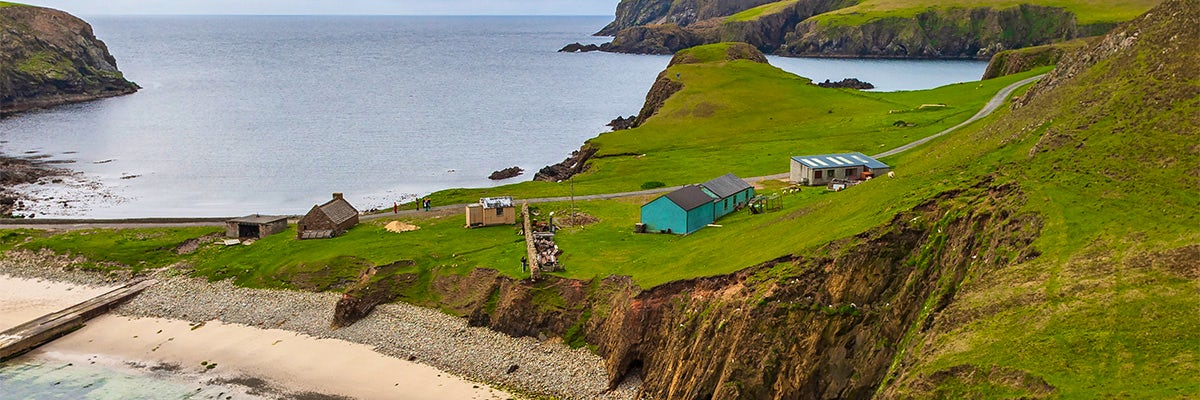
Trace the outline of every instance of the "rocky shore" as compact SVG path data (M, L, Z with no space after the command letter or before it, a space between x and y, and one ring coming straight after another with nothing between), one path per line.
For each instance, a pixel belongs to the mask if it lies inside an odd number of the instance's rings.
M226 281L210 283L202 279L184 276L177 270L162 270L152 274L162 282L115 310L118 315L178 319L200 323L213 320L265 328L282 329L321 338L334 338L372 346L380 353L429 365L473 380L493 383L519 392L573 399L634 399L640 382L628 381L613 392L606 391L608 380L602 358L584 349L571 349L555 339L542 342L532 338L515 338L484 328L468 327L466 319L453 317L434 310L401 303L382 305L366 318L349 327L333 330L330 323L338 294L239 288ZM72 266L83 260L65 258L47 253L13 252L0 262L0 274L92 285L112 284L130 279L127 273L106 274L76 270Z

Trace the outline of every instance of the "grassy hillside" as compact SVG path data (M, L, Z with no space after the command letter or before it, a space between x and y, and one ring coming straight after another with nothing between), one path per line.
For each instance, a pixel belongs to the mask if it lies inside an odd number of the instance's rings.
M1045 225L1035 246L1044 253L1039 258L1015 267L985 273L966 286L929 333L915 342L905 362L916 366L904 372L892 392L895 396L991 398L1038 394L1028 382L1044 381L1055 398L1186 398L1200 392L1200 320L1197 316L1200 299L1200 150L1195 141L1200 121L1200 78L1187 72L1200 58L1198 32L1181 33L1177 26L1194 26L1200 20L1195 1L1185 1L1168 11L1181 18L1169 21L1159 18L1136 22L1136 30L1093 46L1091 58L1103 61L1041 92L1027 105L946 145L974 148L969 142L990 143L978 164L990 165L998 178L1018 183L1029 199L1025 209L1044 218ZM1116 49L1114 57L1102 55Z
M1125 1L1103 0L957 0L941 1L919 0L865 0L856 5L813 17L822 23L837 25L860 25L873 20L892 17L909 18L931 8L977 8L981 7L998 8L1009 8L1024 4L1030 4L1062 8L1075 14L1079 24L1114 23L1127 21L1147 11L1162 0L1141 0Z
M771 175L787 171L791 155L852 151L875 154L953 126L974 114L998 89L1030 75L1016 75L981 82L957 84L924 91L882 93L820 88L806 79L767 65L744 60L725 61L720 56L713 62L673 65L662 75L683 85L683 89L669 98L662 109L639 128L607 133L587 141L600 149L587 172L572 178L576 195L640 190L645 182L661 182L669 186L701 182L731 172L743 177ZM469 203L488 195L511 195L519 198L565 196L571 192L570 183L526 182L494 188L446 190L433 195L436 204ZM725 43L688 49L678 56L696 55L702 61L724 53ZM947 107L920 108L925 104L943 104ZM895 126L900 120L913 126Z

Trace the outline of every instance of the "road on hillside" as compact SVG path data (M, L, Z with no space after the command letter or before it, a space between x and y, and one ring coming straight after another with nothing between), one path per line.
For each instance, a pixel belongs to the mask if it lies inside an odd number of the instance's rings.
M172 218L170 222L153 222L142 219L87 220L81 219L23 219L0 223L0 229L18 229L23 228L64 230L106 228L142 228L198 226L224 226L221 218ZM1001 106L1016 89L1042 78L1044 74L1019 81L1002 88L975 115L959 124L930 136L922 138L888 151L870 156L874 158L888 157L909 150L977 121L989 115ZM467 204L454 204L435 207L428 211L408 209L393 213L384 212L364 215L360 219L367 220L403 216L447 215L460 212ZM574 196L573 200L601 200L651 195L669 192L684 186L673 186L640 191ZM521 201L531 203L542 203L570 201L573 197L551 197L545 198L522 199ZM783 173L743 179L749 183L765 180L786 179L790 174Z

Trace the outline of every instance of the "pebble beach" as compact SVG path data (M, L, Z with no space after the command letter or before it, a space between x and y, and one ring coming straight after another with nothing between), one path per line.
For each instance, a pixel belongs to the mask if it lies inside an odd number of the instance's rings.
M212 322L287 331L322 339L335 339L368 346L376 352L394 358L419 363L477 382L484 382L514 393L568 399L634 399L640 382L629 380L613 391L608 391L603 359L585 349L571 349L556 339L542 341L532 338L516 338L484 328L467 326L466 320L434 310L402 303L380 305L366 318L350 326L334 330L330 328L331 315L340 294L240 288L226 281L214 282L180 275L177 271L163 270L152 274L160 282L113 311L114 315L137 319L146 318L188 321L192 327ZM71 270L72 260L47 254L17 252L0 261L0 273L20 278L44 279L91 286L110 286L125 282L129 276Z

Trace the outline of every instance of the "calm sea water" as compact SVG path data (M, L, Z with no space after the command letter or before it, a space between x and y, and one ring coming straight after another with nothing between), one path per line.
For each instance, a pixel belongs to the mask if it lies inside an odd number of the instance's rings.
M652 82L670 57L599 53L567 54L555 52L565 43L605 41L588 35L610 21L611 17L371 17L239 16L153 17L89 17L99 37L107 43L127 77L145 88L137 94L24 114L0 122L0 151L9 154L39 154L74 163L68 166L99 182L115 197L82 203L52 189L40 195L57 199L43 203L42 215L105 217L154 216L224 216L254 213L301 213L339 191L362 209L385 208L403 197L451 187L478 187L498 184L485 179L490 172L515 165L526 169L526 180L540 167L560 161L588 138L608 129L603 125L616 116L637 113ZM920 89L979 78L986 64L975 62L771 59L775 65L818 81L854 76L876 84L882 90Z

